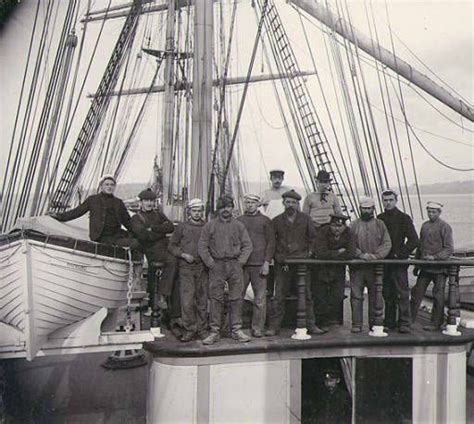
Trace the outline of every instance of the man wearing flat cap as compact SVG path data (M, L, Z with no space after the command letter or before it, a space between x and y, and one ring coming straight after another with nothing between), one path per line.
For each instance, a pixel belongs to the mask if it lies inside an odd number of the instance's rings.
M355 257L367 261L368 265L354 265L350 267L351 291L352 327L351 332L358 333L362 332L363 316L364 286L368 288L369 300L369 326L371 330L374 323L375 295L375 271L374 266L369 264L370 260L384 259L389 253L392 246L391 240L387 229L383 221L375 218L375 204L372 198L364 196L359 200L360 217L354 221L351 227L355 240Z
M266 315L266 303L267 277L269 273L269 265L273 258L275 246L275 237L271 220L260 212L258 208L260 204L260 196L253 194L245 194L244 201L245 213L237 219L243 223L249 234L253 247L252 252L244 267L244 280L243 297L250 283L254 294L253 306L252 327L252 336L257 337L262 337L264 330Z
M326 265L316 269L316 275L313 275L313 284L312 291L314 298L316 322L320 328L325 329L330 325L342 325L342 316L340 316L344 294L346 274L346 269L345 265ZM330 224L318 229L314 243L313 251L317 259L330 260L348 260L353 258L355 254L355 241L351 229L347 227L346 222L350 217L338 214L330 214Z
M244 224L232 218L232 212L234 208L234 201L232 197L225 195L216 200L217 217L205 224L198 245L198 253L209 270L209 284L210 314L209 318L210 334L203 340L203 344L210 345L219 341L224 308L224 290L226 282L228 286L229 310L232 339L241 342L248 342L251 338L242 331L243 273L243 267L246 263L252 251L252 243Z
M274 255L275 263L274 271L275 273L274 310L269 318L269 327L265 335L272 336L278 334L280 330L286 307L285 301L290 289L290 284L296 284L296 266L288 265L283 262L289 258L308 258L312 242L315 236L315 229L309 216L299 211L299 202L302 198L295 190L289 190L282 195L285 211L272 220L275 233L276 246ZM306 283L306 315L308 332L312 334L321 334L325 332L315 325L314 317L313 304L310 287L310 276L308 272Z
M285 173L283 169L277 167L269 171L270 176L271 188L264 191L261 195L261 204L263 207L263 213L271 219L283 212L283 208L281 202L282 194L290 190L290 187L283 185L282 184L284 180L284 175Z
M97 194L87 197L85 201L75 208L62 213L51 213L50 216L62 222L70 221L78 218L89 212L89 236L91 240L100 243L110 244L122 246L128 246L133 245L133 239L130 234L123 230L122 226L131 231L130 216L122 200L114 196L116 184L114 175L103 175L99 181L99 189Z
M307 195L303 204L303 212L310 216L316 228L330 223L330 214L342 214L342 210L336 196L331 189L331 178L328 172L324 170L320 170L317 175L316 180L316 191Z
M174 229L173 223L160 210L155 209L156 203L156 195L150 188L142 191L138 194L140 206L140 210L133 216L131 222L132 230L140 245L140 250L145 254L148 264L148 289L150 297L150 304L153 304L154 289L154 285L156 281L156 270L155 262L164 263L163 272L158 289L160 298L159 303L161 308L166 308L165 298L171 296L175 271L175 262L168 252L168 241L167 234L172 233Z
M418 276L417 281L411 292L411 305L412 322L415 322L418 311L429 284L433 282L434 286L433 291L433 305L431 317L431 323L423 328L428 331L438 331L444 322L445 288L447 276L447 269L442 266L435 266L436 260L448 260L453 253L454 247L452 227L440 217L443 207L441 203L429 201L426 207L429 220L423 223L420 233L420 242L414 258L424 260L433 261L433 266L423 266L414 269L414 274Z
M383 296L385 304L385 311L384 326L390 329L398 328L399 333L411 333L410 304L410 291L408 283L408 275L407 271L408 265L384 265L383 288ZM412 251L418 246L418 236L410 216L400 211L397 207L398 195L396 191L392 189L387 189L382 192L382 200L384 207L384 211L376 217L384 222L388 230L392 243L392 247L386 259L407 259Z
M202 201L196 198L189 201L186 208L188 219L184 222L179 224L173 233L171 237L168 249L179 260L179 269L178 273L179 283L179 289L181 308L181 320L184 331L180 341L189 342L197 335L203 341L207 336L207 288L208 282L207 271L198 253L198 244L205 222L203 218L204 210L204 205Z

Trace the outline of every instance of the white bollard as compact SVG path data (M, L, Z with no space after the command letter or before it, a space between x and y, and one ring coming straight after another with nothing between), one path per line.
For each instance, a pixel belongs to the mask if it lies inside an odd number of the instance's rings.
M307 340L311 339L311 334L310 336L307 332L307 328L297 328L296 327L295 332L291 337L292 339L299 340Z
M388 334L384 332L384 327L382 326L375 326L374 324L371 331L369 331L368 335L374 337L387 337L388 335Z

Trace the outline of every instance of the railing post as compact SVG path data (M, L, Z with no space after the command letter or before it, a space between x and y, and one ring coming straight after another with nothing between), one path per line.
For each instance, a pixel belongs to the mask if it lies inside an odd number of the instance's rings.
M383 298L382 294L383 284L383 274L384 268L383 264L375 264L374 267L375 280L374 283L375 298L374 307L374 322L372 328L373 329L369 332L369 336L378 337L385 337L389 335L384 332L383 325Z
M151 264L149 264L149 268L148 272L153 272L153 287L152 289L153 293L152 312L150 322L150 330L155 338L161 338L165 336L161 332L161 311L159 305L159 286L163 269L164 264L158 262L154 262Z
M448 271L448 281L449 285L448 300L448 316L446 328L443 332L443 334L451 336L458 336L462 334L459 332L456 320L459 311L457 307L458 300L457 297L457 287L456 280L459 270L458 271L459 265L450 265Z
M307 340L312 338L307 332L306 321L306 284L307 266L304 264L297 264L297 307L297 329L296 327L295 332L291 337L292 339L301 340Z

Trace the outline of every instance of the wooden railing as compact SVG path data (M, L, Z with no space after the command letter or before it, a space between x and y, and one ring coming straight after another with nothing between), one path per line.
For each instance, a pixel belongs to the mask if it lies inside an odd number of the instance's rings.
M447 328L444 332L444 334L455 336L460 334L457 330L456 316L459 316L458 291L457 277L461 266L474 266L474 261L457 259L443 260L426 260L410 259L406 260L396 259L372 260L349 260L345 261L298 258L286 259L286 264L297 266L297 274L298 278L297 285L297 329L293 338L299 339L298 334L304 334L306 326L306 277L308 270L308 266L314 265L345 265L354 266L358 265L373 266L375 277L374 285L375 291L374 320L374 325L377 329L368 334L375 336L387 336L383 331L383 299L382 294L384 265L413 265L417 267L435 266L446 267L448 270L448 279L449 289L447 302L448 310Z

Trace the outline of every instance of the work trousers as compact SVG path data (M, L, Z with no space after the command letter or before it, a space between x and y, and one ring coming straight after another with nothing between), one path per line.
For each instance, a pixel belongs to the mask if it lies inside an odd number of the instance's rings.
M417 281L411 292L411 303L410 301L412 322L415 322L418 311L429 284L433 282L434 285L433 290L433 305L431 319L432 324L439 327L443 324L444 320L445 290L446 280L447 276L443 273L433 273L422 271L420 271Z
M197 333L201 333L206 330L207 300L207 287L208 283L207 272L203 264L188 264L181 260L179 268L179 288L181 308L181 320L185 331L192 334Z
M374 266L368 265L363 265L356 268L351 268L350 272L351 288L351 301L352 323L352 327L362 327L363 323L363 313L364 287L368 288L369 303L368 311L369 325L370 329L374 323L375 297L375 277Z
M209 287L210 309L209 323L211 332L220 333L224 307L224 294L225 284L227 281L228 287L228 295L229 311L231 330L233 333L241 329L242 325L242 310L243 272L242 267L237 259L225 260L215 259L215 264L209 271Z
M274 270L275 275L274 306L272 316L270 316L269 327L277 332L280 330L286 307L286 298L288 295L290 290L291 284L297 285L297 267L292 265L288 265L288 271L283 270L284 265L279 263L275 263ZM306 318L307 328L311 330L315 324L312 295L311 294L311 275L309 271L306 275Z
M252 320L251 327L253 331L263 332L266 318L266 300L267 280L266 276L262 276L260 273L261 265L251 265L243 267L243 277L244 285L242 297L244 297L250 283L254 294Z
M408 281L407 265L387 265L384 267L383 284L383 295L385 306L385 312L384 325L389 328L394 328L398 326L410 326L410 291ZM398 313L398 321L397 318L397 311Z
M313 279L312 292L314 300L316 324L322 326L336 324L340 323L340 315L341 303L344 299L345 279L345 267L340 267L342 269L327 271L318 266L317 279Z

